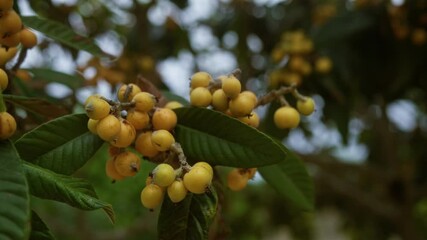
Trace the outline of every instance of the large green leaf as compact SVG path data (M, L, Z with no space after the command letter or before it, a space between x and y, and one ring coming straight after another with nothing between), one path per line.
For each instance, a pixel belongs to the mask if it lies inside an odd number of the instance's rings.
M76 75L71 75L56 71L49 69L37 68L34 68L30 69L25 69L33 74L33 79L36 80L40 80L48 82L54 82L63 84L73 89L76 89L82 86L84 82L84 78L82 76Z
M27 183L22 167L22 162L16 150L11 142L7 141L0 141L0 220L0 239L24 239L28 235L29 227L28 223L30 218L29 195Z
M103 57L108 56L94 43L93 39L90 39L77 34L68 27L58 22L36 16L22 16L21 19L25 26L32 28L43 33L47 36L70 47L80 50L84 50L94 55L99 57Z
M314 193L313 184L311 178L308 174L306 168L297 155L289 151L286 161L283 161L277 164L258 168L259 172L267 183L273 187L279 194L293 206L295 210L306 211L312 211L314 208Z
M46 117L54 118L65 115L65 114L69 113L67 109L63 105L53 103L41 98L32 97L28 97L13 95L4 95L5 101L9 102L24 109L25 110L34 113L39 114Z
M236 167L259 167L274 164L284 160L286 156L286 151L277 143L267 135L241 122L222 113L208 109L191 107L175 109L178 119L178 124L175 129L176 141L182 145L185 154L190 160L205 161L215 165L220 165Z
M29 163L25 163L24 167L28 181L31 194L40 198L53 200L65 203L71 206L84 210L93 210L102 208L107 214L111 221L114 222L114 213L111 205L98 199L98 198L91 184L85 180L55 173L51 171Z
M75 114L61 117L46 123L25 134L16 141L16 147L22 158L27 161L51 170L55 172L68 175L73 173L85 164L96 152L102 146L103 142L99 137L92 134L87 130L87 123L88 119L85 114Z
M216 214L218 198L216 193L212 187L211 191L204 194L188 194L184 200L178 203L172 203L168 197L164 199L158 221L158 231L159 239L165 240L186 239L193 239L197 240L202 239L208 239L209 227Z
M50 240L55 239L54 237L46 225L42 220L37 214L36 212L32 211L31 218L31 229L30 240Z

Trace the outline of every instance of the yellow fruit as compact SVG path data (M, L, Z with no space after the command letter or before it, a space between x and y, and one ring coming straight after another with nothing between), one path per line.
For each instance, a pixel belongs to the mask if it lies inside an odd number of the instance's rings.
M156 103L156 99L155 96L147 92L139 92L133 97L132 101L135 102L135 109L139 111L146 112L147 112L153 109Z
M32 78L31 74L27 71L22 69L18 69L15 74L16 77L24 81L28 81L27 82L31 80Z
M211 165L206 162L198 162L194 164L193 167L193 168L197 167L201 167L205 168L209 172L212 177L213 175L213 169Z
M13 0L0 0L0 18L8 11L12 9L13 5Z
M24 46L26 48L31 48L37 45L37 38L36 34L29 30L30 29L25 28L24 29L20 31L20 35L21 35L20 39L22 46Z
M108 115L108 116L100 120L99 121L97 125L96 131L97 131L99 137L105 141L109 142L113 140L117 137L120 132L121 126L120 120L116 117L112 115Z
M224 112L225 111L228 109L229 101L227 96L223 90L221 89L219 89L215 91L212 96L212 105L216 110Z
M90 132L96 135L97 135L97 125L99 120L97 120L89 119L87 125L88 128Z
M314 112L315 108L315 103L313 99L309 97L308 97L304 100L298 100L297 103L297 108L300 113L304 115L309 115Z
M15 56L18 50L16 47L13 47L8 49L4 48L0 48L0 66L2 66L4 65L11 59Z
M236 98L239 94L241 90L241 84L240 82L235 76L231 75L222 79L222 89L228 97L232 99Z
M85 106L85 110L88 117L95 120L99 120L104 118L109 115L110 111L110 105L104 100L100 98L94 98L90 99Z
M288 106L283 106L285 107L281 107L275 111L274 116L274 121L276 126L281 129L294 128L298 126L300 121L300 116L298 112L298 111L293 108Z
M133 143L136 137L136 131L133 125L131 125L128 121L123 119L121 123L120 131L116 138L109 143L114 146L119 148L123 148L127 147Z
M130 102L136 94L141 92L141 90L136 84L132 84L125 84L120 87L117 93L118 100L121 102ZM124 95L128 94L127 95L127 96Z
M193 89L190 94L190 102L192 106L201 107L205 107L209 106L212 100L212 95L208 89L203 87L198 87L194 89Z
M165 130L157 130L152 133L151 140L154 147L159 151L166 151L170 149L173 143L175 143L175 140L173 136L169 131Z
M140 159L136 154L126 151L128 152L123 152L119 154L114 157L114 164L115 168L120 175L125 176L133 176L139 171L140 167Z
M326 73L330 72L332 68L332 61L327 57L321 57L317 59L315 63L315 70L318 72L323 74Z
M205 193L206 189L211 183L212 179L212 175L210 173L206 168L202 167L193 167L189 172L184 175L184 179L183 179L185 187L189 191L196 194L200 194Z
M255 107L255 103L252 98L246 95L239 94L236 98L231 100L229 104L229 108L232 115L236 117L241 117L249 115Z
M234 169L228 174L227 179L227 184L230 189L234 191L239 191L245 188L247 184L249 179L247 174L240 169Z
M154 130L166 130L170 131L176 126L177 122L177 117L175 113L175 112L170 109L166 108L157 108L152 117L152 123Z
M150 119L148 113L135 110L130 110L127 112L127 116L126 118L130 124L132 124L136 130L141 130L148 127L150 122Z
M292 56L289 62L289 67L291 70L299 72L303 67L306 62L301 56Z
M6 89L8 85L8 77L6 72L2 69L0 69L0 91L2 91Z
M143 206L149 209L153 209L160 205L164 197L162 188L161 187L154 184L149 184L151 185L148 185L142 190L140 198L141 198L141 202Z
M162 187L166 187L173 183L176 177L175 172L172 166L168 164L162 163L163 164L159 164L153 171L153 179L154 183Z
M21 19L17 13L13 10L9 10L11 11L6 11L0 19L0 37L3 38L6 36L12 35L20 31L22 27L22 23Z
M257 100L257 96L251 91L246 90L246 91L241 92L240 95L249 97L250 98L253 100L254 104L256 104L258 99Z
M191 85L190 83L191 89L195 89L196 88L201 87L205 88L209 86L210 81L212 81L212 78L210 74L206 72L196 72L191 78Z
M152 142L151 139L152 132L150 131L146 131L148 132L144 132L139 135L135 142L135 149L145 157L152 157L156 156L159 152Z
M172 202L177 203L182 201L186 196L188 191L185 187L182 181L182 180L178 179L180 180L175 180L167 189L167 191L168 195Z
M114 165L114 160L112 159L108 159L106 163L106 175L110 178L114 180L121 180L125 178L125 176L120 175L117 171Z
M16 122L13 116L11 115L7 112L1 112L0 115L0 139L2 140L10 138L15 132L16 130Z
M422 45L426 42L427 38L427 31L422 28L417 28L413 30L411 38L413 44L416 45Z
M184 107L182 106L184 105L179 102L175 101L171 101L167 103L164 107L164 108L173 109L179 108Z
M250 115L242 117L237 118L242 122L252 127L257 128L259 126L260 120L258 114L255 112L251 112Z
M21 40L21 37L20 32L15 33L10 35L5 36L7 37L0 38L0 43L2 46L10 48L10 47L14 47L18 46Z

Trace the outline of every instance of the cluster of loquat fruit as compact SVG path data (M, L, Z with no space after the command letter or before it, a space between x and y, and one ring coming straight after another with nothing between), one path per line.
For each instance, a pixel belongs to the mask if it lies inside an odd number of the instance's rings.
M2 140L10 138L15 132L17 127L16 122L13 116L7 112L5 111L1 111L0 114L0 139ZM2 69L0 69L0 91L2 91L6 89L8 85L9 82L7 73ZM0 103L0 104L4 104L5 103Z

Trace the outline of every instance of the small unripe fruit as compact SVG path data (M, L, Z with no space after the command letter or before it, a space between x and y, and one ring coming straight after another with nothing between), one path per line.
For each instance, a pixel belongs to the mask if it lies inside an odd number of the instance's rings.
M210 173L206 168L202 167L193 167L189 172L184 175L184 182L185 188L189 190L191 192L196 194L200 194L205 193L206 189L211 183L212 179L212 175Z
M121 102L130 102L136 94L141 92L141 90L136 84L132 84L125 84L120 87L117 93L118 100ZM125 96L127 92L128 92L127 96Z
M201 107L206 107L210 105L212 100L212 95L208 89L203 87L198 87L194 89L193 89L190 94L190 102L192 106Z
M140 167L140 158L135 154L131 152L123 152L114 157L114 164L115 168L120 175L125 176L133 176L139 171Z
M0 69L0 91L2 91L6 89L8 85L8 77L6 73L3 69Z
M155 146L153 144L151 140L152 132L150 131L146 131L148 132L141 133L138 137L135 142L135 149L145 157L152 157L156 156L159 152Z
M125 176L120 175L117 171L114 165L114 160L112 159L108 159L106 163L106 175L110 178L114 180L121 180L125 178Z
M149 116L147 112L143 112L135 110L130 110L127 112L127 116L126 118L131 125L133 125L136 130L141 130L148 127L150 122L150 120Z
M173 136L169 131L165 130L157 130L152 133L151 140L154 147L159 151L166 151L170 149L173 143L175 143L175 140Z
M10 138L15 132L16 130L16 122L13 116L11 115L7 112L0 112L0 139L2 140Z
M160 205L163 199L164 195L163 191L161 187L155 184L149 184L142 190L141 195L141 202L143 206L149 209L153 209Z
M180 202L186 197L188 190L186 189L182 180L175 180L167 189L167 191L168 195L172 202L176 203Z
M206 169L211 174L209 175L213 176L213 169L211 165L206 162L198 162L194 164L193 167L194 168L198 167L202 167Z
M147 112L154 108L155 104L156 104L156 100L155 96L147 92L138 92L132 99L132 101L135 102L135 109L139 111L146 112Z
M119 148L123 148L127 147L133 143L136 137L136 131L134 127L128 121L123 119L121 122L121 126L120 131L116 138L112 141L109 143L112 145Z
M230 189L234 191L239 191L245 188L248 182L248 174L244 173L241 169L234 169L228 174L227 179L227 184Z
M88 128L90 132L96 135L97 135L97 125L99 120L97 120L89 119L87 125Z
M109 115L110 111L110 105L105 100L98 98L91 98L85 106L85 110L88 117L95 120L99 120L104 118Z
M257 128L259 126L260 120L258 114L255 112L251 112L251 114L250 115L238 118L240 121L252 127Z
M229 101L227 96L223 90L221 89L219 89L215 91L212 96L212 105L216 110L221 111L223 112L227 110L229 106Z
M97 131L99 137L105 141L109 142L113 140L117 137L120 132L121 126L120 120L116 117L112 115L108 115L108 116L100 120L99 121L97 125L96 131Z
M212 79L211 75L209 73L205 72L198 72L191 76L191 89L195 89L196 88L201 87L205 88L209 86L209 84Z
M171 101L167 103L164 107L164 108L173 109L179 108L184 107L182 106L184 105L179 102L175 101Z
M35 33L26 28L24 28L24 29L20 31L20 35L21 35L20 39L22 46L26 47L27 48L31 48L37 45L37 37Z
M246 95L243 95L239 94L236 98L231 100L229 104L229 108L232 115L236 117L241 117L249 115L255 107L255 103L252 98Z
M315 63L315 70L318 72L323 74L326 73L330 72L330 71L332 67L332 61L327 57L321 57L317 59Z
M231 75L224 78L222 78L222 88L225 93L228 97L232 99L236 98L239 94L241 90L241 84L240 82L235 76Z
M315 109L315 103L313 99L309 97L304 100L306 101L302 100L298 100L297 103L297 108L300 113L304 115L309 115L313 113Z
M11 35L16 33L20 31L22 27L22 22L20 17L14 10L10 10L3 14L3 15L0 19L0 37L2 38L7 35Z
M162 163L163 164L159 164L153 171L153 177L154 183L162 187L166 187L173 183L176 177L175 172L172 166L168 164Z
M298 111L293 108L288 106L284 106L276 110L274 114L274 120L275 124L278 128L283 129L294 128L298 126L300 121L300 116L298 112Z
M174 111L170 109L166 108L157 108L152 117L152 124L154 129L157 130L162 130L160 129L171 131L176 126L177 122L177 117Z

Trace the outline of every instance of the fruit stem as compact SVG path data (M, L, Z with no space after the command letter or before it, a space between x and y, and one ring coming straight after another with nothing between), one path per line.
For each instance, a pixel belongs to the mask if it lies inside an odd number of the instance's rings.
M172 151L178 155L178 159L180 163L182 169L187 172L191 170L191 166L188 163L185 156L182 148L180 144L176 142L171 146L171 151Z
M283 106L290 106L290 105L283 95L280 95L278 99L282 107Z
M300 100L304 102L307 100L307 97L299 93L297 89L295 87L292 92L291 92L294 97L298 100Z
M21 65L24 61L26 57L27 53L27 48L23 47L25 48L22 48L18 57L18 59L14 66L13 66L11 70L13 71L11 72L15 72L19 69Z
M285 94L292 93L296 90L296 85L293 85L289 86L283 86L280 88L276 90L272 90L259 99L256 105L256 107L263 105L265 105L274 101L278 98L281 102L280 97Z

